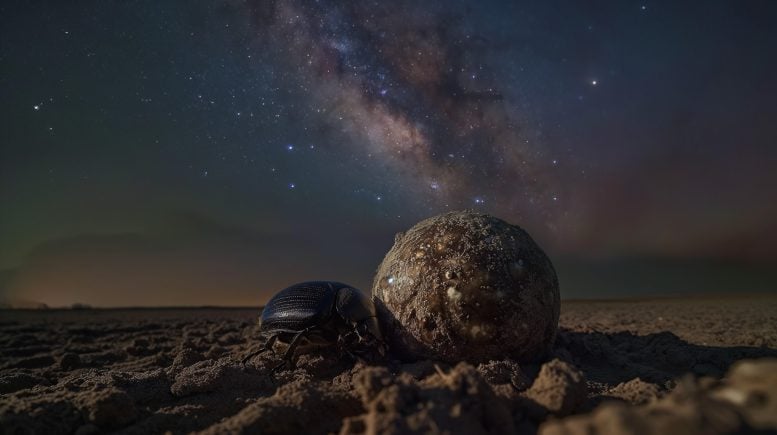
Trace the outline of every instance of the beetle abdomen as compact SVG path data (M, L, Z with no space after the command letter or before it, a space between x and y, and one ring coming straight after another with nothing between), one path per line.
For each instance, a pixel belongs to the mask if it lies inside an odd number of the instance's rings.
M334 282L305 282L283 289L269 300L262 313L262 322L261 327L262 331L283 330L299 331L308 327L319 325L327 320L332 314L337 289L346 285Z

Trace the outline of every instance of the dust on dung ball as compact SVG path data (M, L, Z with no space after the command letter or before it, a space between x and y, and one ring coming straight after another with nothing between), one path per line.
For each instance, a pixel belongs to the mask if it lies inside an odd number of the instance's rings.
M394 244L379 267L372 288L391 350L404 358L429 358L451 362L462 361L485 361L493 359L512 358L518 361L533 361L542 358L551 348L557 331L560 303L556 272L547 256L523 229L488 215L465 211L444 214L424 220L404 233L397 234Z

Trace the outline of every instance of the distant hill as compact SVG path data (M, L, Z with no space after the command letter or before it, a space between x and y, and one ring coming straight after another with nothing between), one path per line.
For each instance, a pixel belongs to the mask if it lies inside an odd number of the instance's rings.
M774 293L777 289L777 265L772 263L740 263L732 261L703 259L679 259L648 257L635 257L594 260L563 258L554 261L560 284L562 299L594 298L609 299L667 296L685 296L705 294L743 294Z
M30 300L18 299L0 299L0 309L48 309L49 307L44 303Z

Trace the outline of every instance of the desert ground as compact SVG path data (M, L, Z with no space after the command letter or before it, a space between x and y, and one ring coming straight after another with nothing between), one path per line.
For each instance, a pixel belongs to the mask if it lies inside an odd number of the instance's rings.
M552 355L544 363L522 364L506 359L482 364L390 361L385 365L370 366L339 358L328 348L299 356L296 367L270 376L268 368L277 360L268 352L242 367L241 357L258 348L258 309L164 309L0 310L0 433L16 434L167 433L423 433L660 434L777 433L777 295L767 296L605 301L562 301L560 329Z

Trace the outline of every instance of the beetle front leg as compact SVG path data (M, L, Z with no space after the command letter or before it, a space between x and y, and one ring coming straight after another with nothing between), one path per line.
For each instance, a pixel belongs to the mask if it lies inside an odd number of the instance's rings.
M349 346L354 340L354 335L358 336L355 331L350 331L346 333L338 335L337 348L338 352L338 356L341 357L345 354L353 360L355 361L359 358L350 351Z
M313 329L313 327L309 327L297 333L293 338L284 354L282 358L282 362L271 369L271 373L274 373L284 366L288 363L293 362L290 360L294 357L294 352L300 341L307 333Z
M269 350L270 351L274 352L273 347L278 338L279 333L269 336L261 348L257 351L252 353L245 357L242 361L242 365L245 366L248 361L252 358L261 354Z

